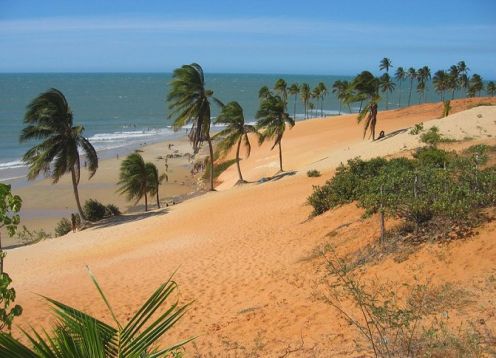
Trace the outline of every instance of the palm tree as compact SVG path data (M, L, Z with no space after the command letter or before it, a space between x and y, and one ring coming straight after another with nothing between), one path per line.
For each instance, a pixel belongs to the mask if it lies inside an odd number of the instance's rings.
M187 339L167 347L158 347L157 343L184 315L190 304L181 305L176 301L165 312L162 308L167 299L171 299L178 286L171 278L162 284L151 296L146 302L125 324L117 319L116 315L103 291L94 276L89 273L115 325L110 325L74 308L50 298L46 298L53 308L56 318L56 326L50 335L45 331L41 334L34 330L32 334L23 331L26 338L22 340L30 343L32 348L17 340L10 333L0 332L0 357L21 357L44 358L67 357L89 358L102 357L112 358L129 357L166 357L192 340L193 338Z
M266 86L262 86L259 90L258 94L258 98L261 99L268 97L268 96L270 93L270 89Z
M445 72L447 71L439 70L434 74L433 79L433 84L436 91L437 92L441 95L441 101L444 101L445 97L444 96L445 91L448 89L448 85L449 75Z
M260 107L256 114L257 122L256 128L264 130L259 141L262 142L266 139L274 139L274 143L270 150L272 150L277 144L279 148L279 156L280 172L283 172L282 159L282 150L281 143L287 124L291 129L295 124L295 122L284 109L284 104L282 100L279 96L270 95L270 96L262 100ZM306 105L308 101L304 103Z
M475 96L475 93L478 93L479 98L481 94L481 92L484 88L482 77L479 75L474 73L471 78L470 81L470 87L469 91Z
M274 86L274 90L279 94L285 104L285 108L287 111L287 82L283 79L278 79L275 84Z
M410 67L407 72L407 75L410 81L410 85L408 102L408 106L410 106L411 102L411 98L413 85L413 81L417 78L417 72L414 67Z
M135 199L136 203L144 197L145 203L145 211L148 211L148 201L147 194L153 185L153 177L152 168L147 164L139 153L131 153L121 164L118 186L119 184L118 193L127 195L127 200L131 200Z
M379 68L382 72L382 70L386 70L386 73L388 73L390 68L393 67L392 64L391 60L389 58L385 57L380 62Z
M148 182L148 191L151 196L156 196L157 208L160 208L159 188L162 183L164 179L169 179L165 173L160 175L157 167L151 162L147 162L145 165L146 167L146 171L149 175Z
M427 89L427 84L426 82L431 79L431 72L428 66L424 66L418 70L417 73L417 79L418 83L417 87L417 91L420 95L419 100L420 104L420 100L422 96L425 103L425 93Z
M310 87L307 83L303 83L300 88L300 96L304 106L305 120L307 117L307 113L308 103L311 97L311 92Z
M93 177L98 167L98 157L93 145L83 136L84 126L73 124L73 114L64 95L58 90L53 88L37 96L28 106L24 119L26 126L22 131L20 137L20 143L35 140L43 140L42 142L34 146L25 153L22 160L29 166L28 180L34 180L42 172L53 179L53 183L57 183L64 174L71 172L72 184L78 210L82 219L86 220L80 202L78 190L78 185L80 181L81 163L79 148L84 153L89 173L89 178Z
M464 61L459 61L457 65L458 70L459 74L459 80L458 80L460 87L467 91L469 87L469 82L468 73L470 70L467 66Z
M448 76L448 89L452 91L452 95L451 99L454 99L455 92L458 88L459 84L459 77L460 73L459 71L459 67L455 65L452 65L449 70Z
M355 77L353 81L354 87L360 97L369 100L363 110L361 110L357 119L359 124L367 116L364 129L364 138L369 128L373 140L375 140L375 132L377 121L377 109L380 98L379 94L380 84L380 79L374 76L368 71L364 71Z
M333 83L332 88L332 92L337 95L336 96L339 102L339 114L341 114L342 103L346 103L348 106L349 111L351 114L351 110L350 105L351 101L347 101L350 99L352 91L351 85L348 81L344 81L338 80Z
M493 81L489 81L486 88L488 96L494 96L494 95L496 92L496 86L494 82Z
M293 83L289 88L288 90L290 95L292 95L294 96L293 113L294 114L293 117L295 120L296 116L296 105L297 97L300 92L300 87L297 83Z
M388 108L388 93L392 93L393 92L395 88L395 84L392 80L388 73L384 73L380 78L380 88L385 94L386 92L386 111Z
M210 135L211 113L210 100L212 100L222 107L222 103L217 98L213 97L213 91L205 88L204 72L200 65L193 63L174 70L167 99L171 112L168 118L175 117L173 125L174 129L177 130L187 124L192 122L192 126L189 132L189 138L192 143L194 153L198 152L200 145L206 140L209 146L210 178L210 191L214 190L213 174L214 175L213 165L214 159L212 143Z
M323 82L319 82L317 86L319 89L321 105L321 117L324 117L323 107L323 103L325 98L328 94L328 90L326 86Z
M316 107L318 108L320 97L321 99L320 88L321 87L316 86L311 93L311 97L316 100L317 105L316 106L312 104L311 111L312 112ZM315 117L319 116L318 115L318 111L317 109L316 113Z
M237 145L236 154L236 161L239 178L238 183L245 183L240 168L240 148L242 143L247 149L247 157L249 157L251 150L251 146L248 134L251 133L258 135L258 132L254 126L245 124L245 121L242 107L240 106L238 102L233 101L225 105L216 120L216 124L223 124L227 126L213 138L220 138L221 140L217 147L220 153L224 154L235 145Z
M398 67L395 73L395 79L398 81L399 85L399 96L398 107L401 107L401 105L402 83L406 78L407 75L403 67L399 66L401 67Z

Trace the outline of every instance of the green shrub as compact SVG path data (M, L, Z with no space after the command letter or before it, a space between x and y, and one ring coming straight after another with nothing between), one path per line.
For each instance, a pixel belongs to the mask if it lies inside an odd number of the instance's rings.
M417 135L421 133L422 132L424 128L423 126L423 122L417 124L415 124L413 128L409 131L409 134L413 135Z
M65 218L62 218L57 224L54 231L55 231L56 238L57 237L63 236L72 231L72 225L69 219Z
M453 157L452 153L433 147L422 147L424 148L419 148L413 153L413 157L417 160L420 165L439 168L444 168L448 165L453 161Z
M83 209L84 214L89 221L94 222L98 221L102 219L106 216L106 207L102 204L96 200L92 199L90 199L85 202Z
M420 141L426 144L433 146L435 146L442 141L442 136L439 132L439 128L435 126L433 126L426 132L421 134L420 139Z
M118 207L112 204L108 204L106 207L106 212L105 216L109 217L112 216L117 216L121 215L121 213Z
M16 234L17 240L18 240L24 243L34 243L42 240L47 239L52 237L50 233L45 232L44 229L31 231L27 229L27 227L23 225L22 230L18 230Z
M321 175L321 174L318 170L315 169L307 171L307 176L310 177L320 177Z

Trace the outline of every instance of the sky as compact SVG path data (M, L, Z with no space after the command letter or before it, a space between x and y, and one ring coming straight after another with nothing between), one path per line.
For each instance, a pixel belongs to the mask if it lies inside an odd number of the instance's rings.
M434 71L464 60L472 70L487 79L496 79L496 0L369 0L365 1L307 0L303 1L249 0L184 0L180 1L110 0L59 1L43 0L0 0L0 72L169 72L185 63L199 62L206 72L353 75L365 69L378 73L378 62L384 57L391 58L393 66L416 67L427 65Z

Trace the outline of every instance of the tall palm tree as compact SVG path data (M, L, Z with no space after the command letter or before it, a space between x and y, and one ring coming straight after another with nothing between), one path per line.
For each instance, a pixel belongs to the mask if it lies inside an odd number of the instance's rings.
M149 176L148 181L148 191L150 195L156 197L157 208L161 207L160 205L159 188L165 178L168 180L167 174L164 173L160 175L157 166L150 162L145 163L146 168L146 172L147 172Z
M388 94L393 92L395 88L395 84L392 80L388 73L384 73L380 78L380 88L382 92L386 93L386 111L388 108Z
M469 86L469 82L468 73L470 70L466 64L465 61L459 61L457 65L459 74L459 84L461 88L465 90L465 96Z
M304 106L305 119L309 117L307 115L308 113L307 111L308 107L308 103L311 97L311 92L310 87L307 83L303 83L300 88L300 96Z
M475 73L474 73L471 78L470 81L470 87L469 91L475 95L475 93L478 93L479 98L481 96L481 92L484 88L483 81L481 76Z
M353 93L352 84L345 80L338 80L333 83L332 88L332 92L337 95L336 96L339 102L339 114L341 114L342 104L345 103L348 105L349 112L351 113L350 103L352 102L351 99L353 96L352 91Z
M316 100L316 105L313 105L312 103L311 111L312 111L316 108L318 108L320 99L321 98L320 87L318 86L316 86L311 93L311 97ZM318 110L316 110L316 114L317 114L315 117L319 116L318 115Z
M496 86L494 82L492 81L488 82L486 89L488 95L494 97L494 96L496 92Z
M262 100L260 107L256 114L257 121L256 128L263 130L262 134L259 141L262 142L268 139L274 139L274 143L271 148L271 151L277 144L279 149L279 157L280 171L283 172L282 159L282 150L281 143L287 124L291 129L295 124L295 122L284 109L284 104L282 100L279 96L270 95L270 96Z
M398 107L401 107L401 103L402 87L402 82L406 79L407 75L403 67L399 66L401 67L397 67L397 69L395 73L395 79L398 81L399 85L399 94Z
M215 124L223 124L227 126L220 132L215 135L215 139L219 138L221 140L217 147L221 155L224 154L235 145L237 146L236 151L236 161L239 179L237 183L245 183L240 167L240 149L242 144L247 148L247 157L249 157L251 149L248 133L254 133L258 136L258 132L255 126L246 124L242 108L238 102L234 101L225 105L216 120Z
M378 104L380 100L379 92L381 80L368 71L364 71L355 77L353 81L354 87L360 96L368 101L363 110L360 111L357 119L359 124L366 117L363 136L365 136L369 129L372 140L375 140L375 132L377 121Z
M121 164L118 185L119 185L118 192L127 196L127 200L131 200L135 199L136 203L144 197L145 203L145 211L148 211L148 199L147 194L153 185L153 169L147 164L139 153L131 153Z
M380 61L379 68L382 72L382 70L386 70L386 73L388 73L390 68L393 67L392 64L391 60L389 58L385 57Z
M296 83L292 83L288 90L290 95L293 95L294 97L293 110L293 117L295 120L296 116L296 107L297 97L300 92L300 86Z
M323 103L325 98L328 94L328 90L326 85L322 82L319 82L317 86L319 89L321 105L321 117L324 117L323 107Z
M282 78L277 80L274 86L274 90L279 94L285 104L285 107L287 111L287 93L288 95L287 86L287 82L283 79Z
M455 65L452 65L449 70L448 75L449 75L448 80L448 89L452 91L452 95L451 99L454 99L455 93L459 86L459 77L460 73L459 71L459 67Z
M80 202L78 187L80 181L81 163L79 148L84 153L90 175L89 179L94 175L98 167L98 157L93 145L83 136L84 126L73 124L73 114L64 95L58 90L53 88L37 96L28 106L24 119L25 127L20 134L20 142L35 140L42 140L42 142L34 146L24 154L23 160L29 167L28 180L34 180L42 172L53 179L53 183L57 183L64 174L71 173L72 184L78 210L82 219L86 220Z
M187 339L166 347L158 347L157 343L184 315L190 304L180 306L177 301L172 303L166 310L162 308L167 300L172 298L177 288L177 284L171 278L162 284L133 316L126 322L119 321L106 296L94 276L90 275L113 321L112 326L77 309L52 299L46 298L53 308L56 319L56 326L50 334L45 331L41 333L34 330L32 334L23 331L25 336L22 342L6 332L0 332L0 357L48 358L69 357L88 358L155 357L166 357L189 342L194 338ZM26 346L24 342L29 342L31 347Z
M419 102L420 104L420 100L422 96L425 103L425 93L427 90L427 81L431 79L431 72L429 67L428 66L424 66L418 70L417 73L417 79L418 83L417 87L417 91L420 95Z
M407 72L407 75L410 81L409 95L408 102L408 106L410 106L411 102L411 98L413 86L413 82L416 78L417 80L417 72L414 67L410 67Z
M192 143L194 153L198 152L200 145L206 140L209 146L210 178L210 191L216 190L214 188L213 176L214 174L213 165L214 159L212 142L210 137L211 115L211 108L210 101L212 100L222 107L222 103L218 99L213 96L213 91L205 88L205 82L203 70L199 64L193 63L174 70L167 100L171 111L169 118L175 117L173 125L174 129L177 130L187 124L192 122L192 126L189 132L189 138Z
M444 95L446 90L448 89L448 81L449 75L445 72L447 71L439 70L434 74L433 79L433 83L435 90L439 93L441 97L441 101L444 101L445 97Z

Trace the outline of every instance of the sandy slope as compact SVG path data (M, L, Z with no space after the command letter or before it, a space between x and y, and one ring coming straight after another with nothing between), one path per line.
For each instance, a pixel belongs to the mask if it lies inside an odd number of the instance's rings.
M17 322L23 326L27 324L41 325L49 322L48 307L35 293L52 297L90 312L105 319L109 318L86 274L85 266L89 265L108 294L120 317L124 319L172 272L179 268L176 278L180 285L180 297L183 303L195 299L194 306L167 341L191 335L200 336L187 350L191 354L197 350L207 356L245 356L252 353L264 356L280 356L290 347L297 347L303 338L303 346L296 355L311 356L347 355L356 349L353 342L354 332L329 306L316 299L322 270L321 262L307 259L313 249L330 240L344 253L355 250L378 237L374 218L361 220L361 212L351 205L307 221L311 209L304 203L313 186L323 183L337 164L358 155L368 157L395 153L417 145L417 137L403 133L381 142L362 141L362 129L351 115L298 123L284 138L285 169L299 171L294 175L262 184L250 184L227 190L237 180L235 167L222 174L221 191L194 198L165 212L153 214L122 225L109 225L10 251L6 263L6 269L13 278L18 295L18 302L24 306L24 314ZM496 244L494 239L496 227L493 223L481 229L478 237L441 247L428 245L401 263L388 259L370 268L366 275L399 282L410 282L414 273L441 282L458 282L473 291L476 304L459 313L472 318L484 318L487 325L495 327L496 310L490 294L486 294L490 275L495 275ZM436 123L446 135L458 138L469 136L493 143L496 135L496 107L480 107L437 121L427 122L440 114L440 105L429 105L380 113L378 128L389 133L423 121L427 127ZM275 173L278 155L264 145L242 164L246 178L252 181ZM307 178L304 173L309 168L319 168L326 174L320 178ZM463 100L453 106L459 110L479 100ZM339 235L330 239L325 236L334 229Z

